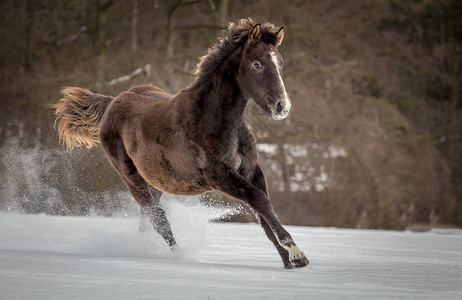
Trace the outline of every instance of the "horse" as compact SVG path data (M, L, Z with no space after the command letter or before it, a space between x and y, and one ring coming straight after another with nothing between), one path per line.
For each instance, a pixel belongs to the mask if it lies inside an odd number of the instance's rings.
M245 202L251 207L268 238L274 245L281 257L284 267L289 269L307 266L309 262L305 255L279 221L269 199L265 177L257 161L256 139L244 122L244 114L248 103L251 99L270 117L280 121L288 116L291 104L281 76L284 61L278 50L284 36L284 27L278 28L268 22L257 23L249 17L230 23L223 37L200 59L195 72L196 78L192 84L172 95L157 87L149 85L136 86L114 97L97 94L80 87L67 87L62 90L62 97L53 107L55 111L55 126L61 142L67 146L68 152L75 147L91 148L99 141L105 153L141 208L141 218L149 219L153 227L163 238L174 253L179 250L164 210L159 203L162 193L181 195L198 195L213 190L222 192Z

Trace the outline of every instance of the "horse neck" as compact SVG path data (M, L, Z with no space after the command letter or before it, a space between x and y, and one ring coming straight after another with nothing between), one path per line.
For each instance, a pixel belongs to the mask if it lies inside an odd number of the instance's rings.
M208 101L209 105L214 108L219 108L222 116L229 120L243 120L245 109L247 105L247 101L240 91L235 78L237 71L226 71L227 74L217 73L212 80L213 80L213 88L209 90Z
M239 62L236 54L229 58L212 74L205 80L203 79L197 83L197 87L202 91L198 100L203 108L204 117L203 120L207 120L213 128L221 132L218 134L229 133L233 133L244 124L244 115L248 100L241 93L236 81L235 76L238 70Z

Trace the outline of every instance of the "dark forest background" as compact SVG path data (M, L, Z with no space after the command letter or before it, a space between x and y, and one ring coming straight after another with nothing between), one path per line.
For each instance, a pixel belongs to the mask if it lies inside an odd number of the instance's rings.
M0 8L0 210L72 215L97 214L109 215L133 209L133 201L99 148L66 153L59 144L53 126L53 112L46 106L59 100L59 90L66 86L81 86L98 93L116 95L134 85L152 83L172 93L194 81L193 72L200 56L215 42L229 22L245 17L286 27L286 35L280 50L285 62L283 77L293 105L291 115L285 121L275 122L263 117L257 108L251 105L246 117L259 142L260 160L266 174L275 209L283 223L290 224L368 228L404 229L411 226L462 225L462 2L455 0L300 1L162 0L88 0L84 1L34 0L2 0ZM221 202L227 200L215 195L209 201Z

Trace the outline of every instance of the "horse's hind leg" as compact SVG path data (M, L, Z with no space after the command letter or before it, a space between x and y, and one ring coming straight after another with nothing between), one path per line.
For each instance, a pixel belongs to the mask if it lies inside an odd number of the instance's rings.
M146 232L149 228L153 226L151 222L151 215L150 210L143 207L141 207L141 214L140 218L139 231L142 232ZM151 186L150 187L150 191L152 199L152 203L159 203L160 199L162 195L162 192Z
M110 160L118 172L129 189L132 195L141 207L142 219L145 215L150 219L151 223L154 228L164 239L172 250L176 250L177 246L171 230L170 225L164 211L160 205L159 200L162 193L148 184L141 176L138 172L131 159L127 154L121 140L113 138L109 140L105 140L102 134L102 144L104 149Z
M173 251L177 251L178 249L176 242L173 236L169 222L167 218L164 209L160 205L159 201L162 195L162 192L155 188L149 185L149 189L152 199L151 205L143 206L141 207L140 230L142 233L145 229L146 223L151 223L154 228L165 240L169 246Z

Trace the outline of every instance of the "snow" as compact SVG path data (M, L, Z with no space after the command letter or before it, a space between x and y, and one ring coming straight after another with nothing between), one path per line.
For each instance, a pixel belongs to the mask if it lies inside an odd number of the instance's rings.
M421 233L285 226L310 260L310 267L285 271L275 250L257 224L209 223L204 212L193 208L188 216L186 208L175 207L169 211L173 231L182 250L179 255L174 256L160 237L153 232L141 235L138 231L139 218L70 217L39 215L0 214L0 299L264 299L436 299L462 299L462 236L459 230L446 230Z
M258 151L265 153L269 155L273 156L277 154L278 146L279 145L274 144L264 143L260 143L256 145L258 146L257 147Z

